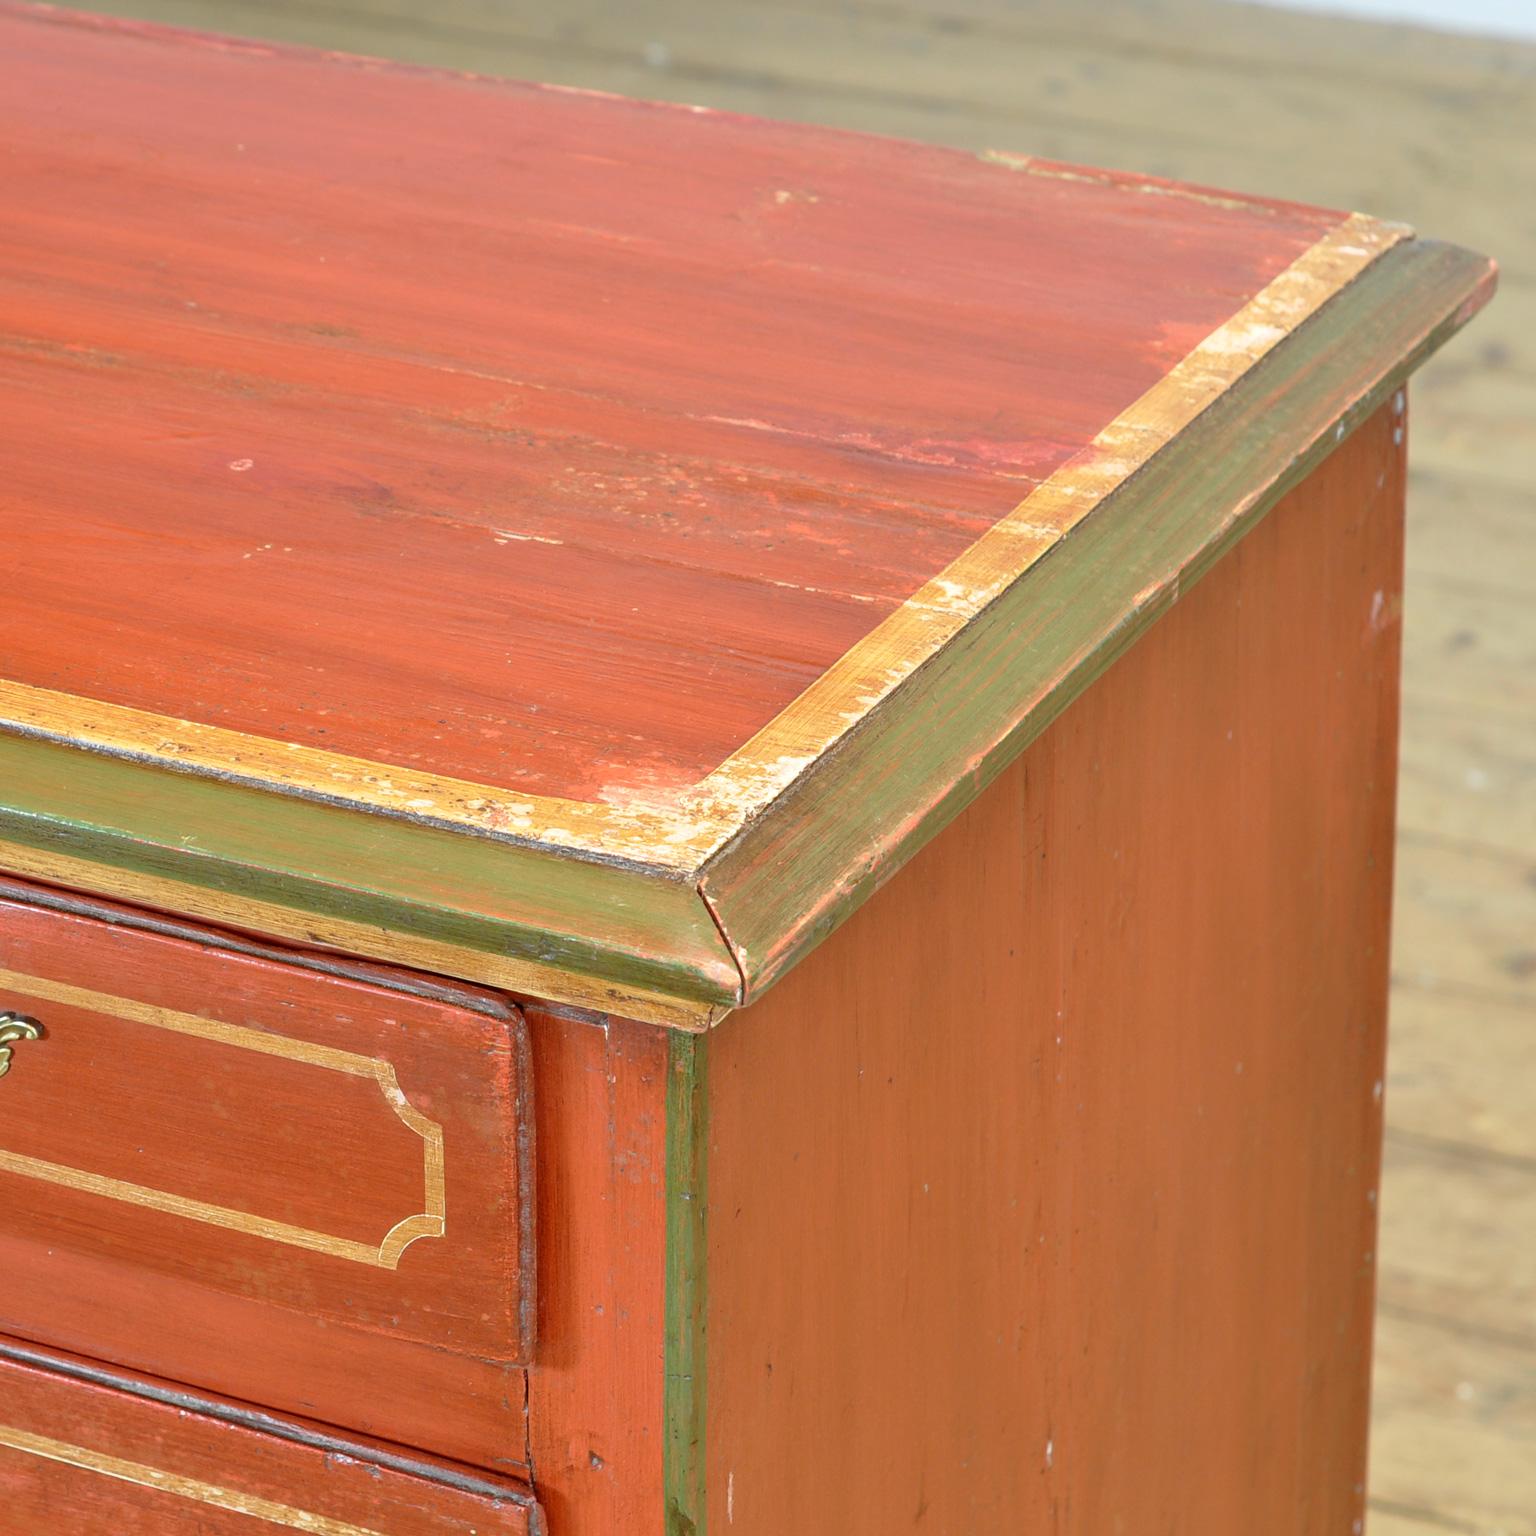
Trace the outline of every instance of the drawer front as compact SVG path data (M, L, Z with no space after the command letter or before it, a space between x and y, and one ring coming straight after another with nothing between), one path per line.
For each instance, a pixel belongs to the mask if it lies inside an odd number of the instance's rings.
M544 1527L529 1491L483 1479L403 1470L364 1446L352 1447L321 1436L283 1435L189 1411L186 1406L17 1362L0 1354L0 1527L10 1536L288 1536L296 1530L315 1536L539 1536Z
M0 1330L490 1467L523 1464L522 1374L531 1346L531 1113L524 1023L500 999L371 969L339 975L329 963L172 930L96 905L45 905L0 894L0 1014L11 1014L0 1098Z

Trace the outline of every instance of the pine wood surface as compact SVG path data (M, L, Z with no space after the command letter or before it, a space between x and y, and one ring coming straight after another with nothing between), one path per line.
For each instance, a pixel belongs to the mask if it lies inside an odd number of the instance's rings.
M1536 207L1521 197L1536 120L1536 48L1201 0L1015 6L1001 0L732 0L625 7L610 0L572 0L556 9L524 0L355 0L298 4L240 0L103 0L97 9L440 64L1177 176L1394 216L1497 255L1505 269L1498 308L1421 374L1415 392L1409 519L1404 726L1370 1518L1376 1536L1532 1536L1536 1521L1536 1327L1522 1298L1536 1249L1531 1226L1515 1220L1536 1180L1530 1097L1536 1004L1536 732L1528 702L1536 628ZM1466 1239L1446 1245L1440 1231L1453 1212Z

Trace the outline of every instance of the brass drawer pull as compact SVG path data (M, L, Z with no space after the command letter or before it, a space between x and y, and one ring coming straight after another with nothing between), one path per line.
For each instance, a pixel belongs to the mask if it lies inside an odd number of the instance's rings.
M6 1075L11 1067L14 1043L22 1041L35 1041L42 1036L42 1028L37 1020L20 1014L6 1012L0 1014L0 1077Z

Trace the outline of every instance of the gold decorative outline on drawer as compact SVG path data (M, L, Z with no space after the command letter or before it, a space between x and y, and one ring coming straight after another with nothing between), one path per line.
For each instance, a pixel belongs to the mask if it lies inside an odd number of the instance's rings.
M321 1536L383 1536L380 1532L268 1500L258 1496L236 1491L8 1426L0 1425L0 1445L28 1454L221 1509Z
M444 1236L446 1204L443 1129L409 1104L398 1084L393 1063L331 1047L178 1012L0 968L0 985L31 996L213 1041L375 1081L394 1114L423 1140L426 1210L397 1221L377 1247L34 1158L0 1148L0 1169L275 1241L382 1268L395 1269L404 1250L417 1239Z

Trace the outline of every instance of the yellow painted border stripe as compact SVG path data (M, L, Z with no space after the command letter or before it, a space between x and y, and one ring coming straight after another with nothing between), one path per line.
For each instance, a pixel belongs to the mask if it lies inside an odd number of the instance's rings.
M1185 357L1082 450L1029 493L1018 505L876 627L698 787L718 819L739 827L746 823L959 633L1291 333L1382 254L1412 235L1408 228L1353 214L1321 239Z
M700 827L684 837L675 813L516 794L477 783L387 766L319 749L155 714L0 678L0 729L260 788L267 787L426 823L527 842L548 842L571 851L601 853L672 870L692 865L691 844L706 839Z
M257 1496L234 1490L13 1427L0 1425L0 1445L43 1459L217 1508L317 1536L385 1536L376 1530L296 1508Z
M361 1243L36 1158L0 1148L0 1169L103 1197L345 1259L394 1270L404 1250L417 1239L445 1235L446 1199L442 1127L408 1104L391 1063L311 1042L179 1012L1 968L0 988L77 1008L375 1081L393 1113L423 1141L426 1212L409 1215L393 1225L378 1245Z
M397 767L0 680L0 727L114 755L490 836L506 836L550 850L622 858L672 873L691 874L958 633L1281 341L1411 230L1355 213L1319 240L1062 467L860 641L781 713L705 779L667 804L605 804L533 796Z

